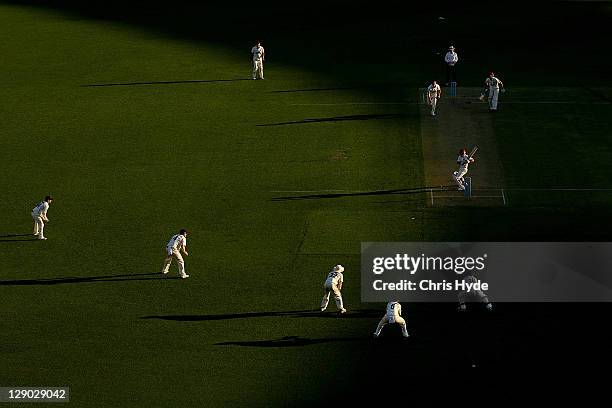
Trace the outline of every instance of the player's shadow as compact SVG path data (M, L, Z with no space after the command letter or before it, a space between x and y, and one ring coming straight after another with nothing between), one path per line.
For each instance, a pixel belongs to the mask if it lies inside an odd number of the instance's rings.
M81 85L81 87L103 87L126 86L153 85L187 84L208 83L220 83L227 82L248 81L253 79L241 78L236 79L228 79L206 80L190 80L168 81L137 82L119 83L92 84Z
M0 281L0 286L43 286L65 284L94 283L109 282L132 281L154 280L165 279L178 279L178 277L175 278L171 277L169 278L164 276L160 273L144 273L140 274L133 274L111 275L87 277L63 277L59 278L27 279L18 280Z
M360 115L352 115L342 116L323 118L312 118L295 121L274 123L266 124L261 124L255 126L259 127L265 127L302 124L332 122L355 121L378 120L400 118L408 116L404 114L362 114Z
M319 88L305 89L283 90L279 90L269 91L272 93L290 93L311 92L329 91L348 90L353 90L361 88L359 87L332 87L328 88Z
M438 191L440 190L440 186L428 187L406 188L402 189L380 190L360 192L335 193L303 195L299 196L285 196L272 198L271 201L291 201L302 200L325 199L333 199L346 197L369 196L392 195L407 195L412 194L427 193L433 190Z
M336 312L322 312L318 310L281 311L259 312L250 312L230 314L192 315L170 315L144 316L140 319L150 319L191 322L198 321L211 321L268 317L282 317L305 318L338 318L345 319L368 318L379 317L381 311L369 310L362 310L352 311L341 315Z
M361 341L364 339L356 338L326 338L316 339L304 338L297 336L286 336L278 339L254 341L235 341L215 343L213 345L221 346L226 345L248 347L277 348L296 347L300 347L318 344L334 342L340 342Z
M389 89L397 89L406 86L406 83L400 82L383 82L381 83L370 83L355 85L337 87L317 88L300 89L278 90L269 91L272 93L290 93L313 92L336 91L351 90L368 89L372 90ZM428 86L428 84L424 86Z
M0 235L0 243L5 242L25 242L40 241L37 237L32 234L7 234L3 235Z

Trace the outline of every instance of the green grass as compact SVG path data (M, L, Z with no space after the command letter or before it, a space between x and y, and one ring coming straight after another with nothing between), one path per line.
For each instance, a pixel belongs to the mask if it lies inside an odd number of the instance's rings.
M3 164L0 235L28 233L31 228L30 209L49 192L55 196L46 230L49 241L1 242L0 303L3 328L0 332L0 385L70 385L73 406L189 406L314 404L365 383L387 351L376 347L367 339L379 316L359 300L359 253L361 241L464 240L610 239L600 226L612 221L611 194L590 195L509 193L509 208L429 208L424 194L368 195L296 200L288 198L336 190L365 192L419 187L424 185L418 107L413 104L420 79L428 75L416 61L397 87L405 55L386 73L386 65L338 63L336 72L322 72L280 60L266 64L267 81L238 80L251 77L247 51L215 42L191 41L107 20L86 19L40 9L2 5L0 9L3 50L3 95L0 160ZM502 105L503 109L493 120L508 186L611 187L612 153L609 147L610 105ZM427 305L407 306L408 320L423 333L403 352L414 361L409 377L461 371L454 358L437 358L431 344L459 335L440 329L428 330L427 318L445 316L441 328L459 324ZM345 300L349 309L363 311L354 318L336 319L305 313L228 318L218 316L253 312L291 312L317 309L324 275L337 262L347 266ZM160 271L166 239L182 227L189 229L187 268L190 280L161 279ZM315 344L287 347L253 347L215 343L270 341L290 336L313 340ZM597 98L574 87L563 96L589 101ZM371 88L355 88L363 72L372 74ZM373 101L407 103L402 105L346 105ZM507 339L493 338L500 351L514 355L503 347ZM144 82L129 86L85 86ZM503 313L494 324L509 324ZM184 321L153 317L184 316ZM225 82L184 82L180 81L237 80ZM517 90L516 97L533 93Z
M83 87L90 84L250 78L249 60L231 50L185 44L108 23L68 21L53 13L2 7L2 25L14 30L6 48L17 57L1 68L9 79L4 111L2 163L11 163L3 170L2 235L30 232L29 209L49 192L57 198L49 210L48 242L3 242L2 281L78 278L52 284L2 285L2 310L6 325L0 336L3 347L0 384L69 384L77 406L146 405L197 400L206 405L270 401L280 403L300 394L320 395L320 384L337 378L331 359L349 359L355 350L337 342L281 349L213 345L220 342L270 340L292 335L309 339L362 336L372 330L370 320L273 317L187 322L147 319L143 316L208 315L317 309L324 275L331 266L342 261L347 267L346 301L350 309L359 307L358 258L360 240L419 239L422 231L397 214L389 214L373 199L315 201L271 201L276 197L301 194L272 191L341 189L365 191L421 185L420 162L405 163L403 158L419 156L417 112L414 107L399 118L270 126L256 126L312 118L389 114L388 108L339 106L330 108L290 106L295 103L342 102L368 97L355 92L314 92L276 93L272 91L332 87L334 82L290 67L270 65L269 75L274 80L95 87ZM159 279L164 244L181 227L189 228L188 281ZM112 276L118 281L85 278ZM402 207L413 212L412 202Z

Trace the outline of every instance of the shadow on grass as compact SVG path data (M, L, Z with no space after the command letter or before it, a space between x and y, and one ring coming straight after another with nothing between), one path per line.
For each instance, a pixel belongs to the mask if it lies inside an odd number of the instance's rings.
M392 90L404 87L412 87L414 83L405 81L393 81L389 82L376 82L353 84L348 84L345 86L319 88L299 89L277 90L269 91L272 93L291 93L314 92L359 90L380 91L385 91ZM430 83L424 83L425 88Z
M297 196L288 196L271 198L271 201L291 201L302 200L325 199L331 199L347 197L364 196L393 195L405 195L412 194L427 193L432 190L436 191L440 191L440 189L449 188L444 186L436 186L434 187L427 187L409 188L386 190L381 190L358 192L335 193L321 194L316 194Z
M230 345L248 347L274 347L272 348L281 347L300 347L318 344L334 342L362 341L364 339L358 338L328 338L318 339L302 338L298 336L287 336L277 339L257 341L245 341L223 342L213 344L215 345Z
M219 83L226 82L249 81L253 79L241 78L239 79L229 79L207 80L192 80L170 81L143 82L119 83L97 84L91 84L79 85L82 87L102 87L125 86L152 85L180 84L203 83Z
M5 242L28 242L37 241L39 240L34 234L28 233L30 234L10 234L0 235L0 243Z
M376 120L385 119L389 119L406 117L409 115L401 114L364 114L362 115L353 115L343 116L324 118L313 118L297 121L285 122L266 124L260 124L255 126L262 127L279 126L301 124L318 123L331 122L354 121Z
M602 92L598 90L586 86L582 86L586 91L594 96L599 99L608 103L612 103L612 98L611 98Z
M44 241L37 238L14 238L12 239L0 239L0 243L5 242L25 242Z
M364 87L331 87L329 88L323 88L303 89L285 90L281 90L269 91L272 93L290 93L311 92L330 91L347 90L351 90L360 89Z
M358 310L341 315L336 312L321 312L318 309L314 310L284 311L258 312L251 312L232 314L206 315L176 315L144 316L140 319L151 319L192 322L197 321L213 321L251 318L266 317L284 317L305 318L339 318L343 319L364 318L369 318L380 317L382 312L378 310Z
M160 273L144 273L142 274L133 274L113 275L86 277L65 277L59 278L37 279L12 280L8 281L0 281L0 286L25 286L50 285L67 284L90 283L107 282L130 281L155 280L164 279L179 279L178 277L174 278L169 278L164 276Z

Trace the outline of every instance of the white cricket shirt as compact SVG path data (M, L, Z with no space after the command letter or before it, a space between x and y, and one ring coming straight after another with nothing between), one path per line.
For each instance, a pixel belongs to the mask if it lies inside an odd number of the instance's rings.
M45 217L49 208L49 203L46 201L44 201L40 203L32 210L32 215L40 216L45 215Z

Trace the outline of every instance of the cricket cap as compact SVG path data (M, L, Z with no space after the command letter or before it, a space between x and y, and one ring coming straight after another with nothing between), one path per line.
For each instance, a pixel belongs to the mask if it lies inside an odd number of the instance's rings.
M333 267L334 271L342 273L344 271L344 267L341 265L339 264Z

